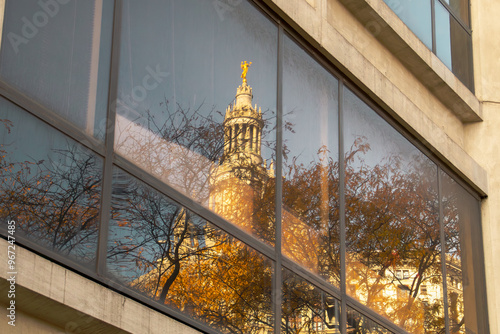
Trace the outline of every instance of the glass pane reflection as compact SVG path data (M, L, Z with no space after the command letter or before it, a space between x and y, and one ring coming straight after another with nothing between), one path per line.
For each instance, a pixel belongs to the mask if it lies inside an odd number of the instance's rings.
M91 135L103 140L108 97L109 67L113 13L113 1L107 0L41 1L28 1L6 0L5 5L3 32L0 54L0 78L73 123Z
M438 0L434 0L435 2L435 26L436 36L436 54L451 71L452 68L452 52L451 47L450 24L450 14L445 8Z
M36 243L85 264L94 263L97 246L98 222L100 199L102 163L101 159L44 123L17 107L1 99L0 104L0 155L0 217L4 223L8 219L16 221L16 234L23 236Z
M120 154L173 187L270 244L274 244L274 184L276 84L277 80L277 27L244 0L227 11L221 11L215 2L196 0L166 2L157 0L148 2L124 1L124 27L121 38L118 114L115 147ZM252 63L243 76L243 60Z
M283 249L284 254L313 272L319 274L338 288L340 277L339 202L338 177L338 81L292 40L287 37L284 41L284 76L283 83L284 115L283 150L283 217L282 221Z
M475 264L472 260L473 249L478 247L473 241L475 230L474 226L480 224L480 213L478 201L448 175L443 172L441 173L442 187L443 221L445 229L446 249L447 288L448 292L449 319L450 333L460 333L477 332L476 299L474 289L474 283L476 275Z
M468 26L470 27L469 16L469 0L445 0L449 5L453 12L460 17L463 22Z
M322 291L287 269L283 269L283 295L281 331L283 333L340 333L339 325L340 317L340 301Z
M431 14L431 4L430 0L420 0L416 1L412 0L383 0L393 11L429 49L432 49L432 37Z
M113 179L112 212L114 217L110 223L107 266L110 275L128 287L142 293L161 304L165 304L209 325L223 333L258 333L273 326L271 279L273 271L272 263L261 255L194 214L119 169L115 169Z
M364 304L412 333L422 333L430 331L438 331L444 327L443 291L441 267L441 250L437 188L437 166L426 157L349 90L345 89L344 97L346 187L346 208L347 292Z

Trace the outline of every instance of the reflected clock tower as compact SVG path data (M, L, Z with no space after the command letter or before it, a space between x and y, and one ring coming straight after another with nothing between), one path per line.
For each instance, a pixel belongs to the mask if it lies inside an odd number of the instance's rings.
M246 230L252 230L253 218L256 200L261 194L263 185L267 182L270 177L274 177L274 172L272 166L268 169L261 155L262 141L262 133L264 125L261 108L252 105L253 96L251 87L247 83L246 74L251 63L241 62L242 74L242 83L237 89L234 101L227 107L224 122L224 150L219 165L212 169L210 183L210 200L209 205L212 210Z

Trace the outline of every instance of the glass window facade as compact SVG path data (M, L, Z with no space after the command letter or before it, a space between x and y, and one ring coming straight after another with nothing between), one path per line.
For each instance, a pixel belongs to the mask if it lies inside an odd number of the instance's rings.
M7 0L0 58L0 219L17 221L18 242L104 283L114 285L119 291L207 333L457 333L476 332L483 300L476 297L483 271L477 242L481 237L479 202L475 194L418 144L331 65L313 56L310 48L258 2L242 0L225 6L207 0L135 1L48 1L51 7L26 6ZM37 33L13 49L11 32L18 28L22 37L24 18L47 19L46 28L38 20ZM64 52L55 57L33 57L33 50L50 51L57 38L68 39ZM78 16L71 27L58 12ZM7 224L1 224L0 233L7 238Z
M461 82L474 92L474 86L472 52L472 43L469 7L470 9L469 0L383 0L415 34L419 39L441 59L444 64L454 73Z

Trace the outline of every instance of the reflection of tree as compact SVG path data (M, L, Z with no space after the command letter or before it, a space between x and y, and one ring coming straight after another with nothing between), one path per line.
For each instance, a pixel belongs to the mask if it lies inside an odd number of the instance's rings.
M53 149L47 153L47 159L36 161L29 160L23 161L16 161L14 153L8 151L9 147L4 145L0 148L2 152L0 163L1 167L0 192L2 199L2 206L0 210L0 216L7 217L16 221L18 230L27 237L56 251L73 256L84 262L92 261L95 256L95 249L97 242L97 225L99 209L101 174L101 163L95 156L73 144L68 143L66 149ZM9 134L13 124L7 120L3 120Z
M462 264L462 256L460 239L463 234L464 221L470 218L469 203L460 202L462 191L463 191L453 179L442 173L443 193L442 199L443 211L443 222L445 234L446 246L447 287L448 291L448 301L450 325L450 333L456 334L461 333L465 333L464 300L462 272L461 268Z
M265 317L270 312L271 284L272 271L270 265L258 254L245 248L241 243L233 240L192 213L143 185L129 183L123 173L117 173L115 179L115 191L114 201L116 225L112 229L112 241L108 253L110 270L129 274L129 285L157 300L187 313L225 332L240 333L257 333L264 325L269 326L273 323Z
M247 249L239 242L234 241L190 212L143 185L130 185L123 173L115 173L113 205L115 211L112 238L108 253L110 270L119 274L134 288L140 290L160 302L181 310L225 332L256 333L264 327L272 328L271 305L271 280L272 272L270 264L255 252ZM140 133L132 128L125 132L127 137L118 140L118 151L139 165L179 190L206 205L210 194L214 194L216 186L211 176L227 157L222 154L229 151L228 143L223 137L242 138L231 151L242 151L250 143L245 137L245 126L229 133L216 119L221 117L214 109L205 114L199 109L186 111L178 105L175 111L170 110L166 101L164 112L154 114L147 112L142 126L147 128L146 132ZM241 191L243 186L250 190L257 185L256 179L267 178L264 168L243 161L235 160L230 172L235 175L231 188L238 190L230 195L238 206L238 211L226 207L225 211L220 208L215 211L243 229L248 229L266 240L271 240L270 233L275 227L268 224L274 221L274 205L270 205L267 200L274 202L274 188L270 190L260 181L259 192L262 196L250 196L250 192ZM257 229L255 215L267 222ZM230 189L223 181L219 186Z
M441 252L435 166L419 156L408 167L399 156L391 156L384 162L369 166L363 159L370 148L360 137L345 155L346 174L348 289L365 304L412 332L437 331L443 328L442 296L421 299L421 284L441 286L440 256ZM232 326L229 332L246 325L244 332L261 326L237 310L242 309L251 314L268 313L267 302L258 288L271 276L256 277L255 272L247 268L248 259L240 252L232 251L222 236L200 223L190 223L187 211L171 209L169 215L150 205L134 205L130 203L125 206L133 211L140 207L156 217L130 212L117 219L119 225L127 226L120 220L135 221L127 251L129 256L134 252L138 253L130 263L139 262L144 270L136 273L133 285L158 299L208 321L215 326ZM166 164L167 173L176 173L186 193L198 195L201 188L206 192L205 198L216 189L210 179L215 170L218 174L217 193L222 194L214 203L219 206L216 211L230 221L264 240L274 242L274 214L275 178L258 164L251 165L245 153L231 155L234 160L229 169L213 168L213 162L221 164L229 157L224 154L228 140L223 142L215 140L216 136L233 138L243 136L243 132L225 133L211 116L187 117L179 107L165 125L153 126L163 139L183 148L166 158L173 161ZM318 151L318 161L306 164L292 158L284 164L283 201L283 248L284 254L337 286L340 280L339 181L339 166L324 147ZM300 322L310 327L321 314L314 313L318 296L306 291L288 301L291 308L300 309L305 304L311 319ZM208 163L201 175L193 166L193 152L207 158L195 160ZM239 270L223 275L219 265L239 264ZM291 312L283 322L298 329L297 315ZM402 278L396 275L397 268L411 268L412 277ZM138 152L155 152L155 147L137 146ZM168 228L162 235L153 235L150 231L161 230L157 224ZM359 334L372 331L360 322ZM201 181L201 187L193 189L193 176ZM136 200L142 196L128 194L122 197ZM151 253L149 243L163 252ZM222 289L232 278L235 283L228 289ZM177 248L179 255L168 255ZM242 282L255 282L252 287ZM247 145L249 141L240 141L241 145ZM197 125L188 124L192 118ZM222 178L226 172L232 177ZM116 249L125 246L118 243ZM253 294L244 293L256 289ZM233 302L226 298L231 295Z
M117 151L141 167L185 194L194 198L199 202L206 205L208 201L210 188L210 177L214 167L222 162L223 153L230 143L223 138L229 136L233 138L240 137L244 131L243 127L231 133L221 124L224 117L221 112L213 108L205 111L203 103L196 108L185 108L178 104L172 108L171 102L166 100L159 105L163 109L152 112L148 110L139 120L127 120L122 116L123 124L118 125L119 130L115 142L115 146ZM262 132L262 138L267 137L275 128L268 119L264 118L264 126ZM274 150L274 140L262 140L263 145ZM246 168L255 168L255 166L248 166L241 163L239 167L242 173ZM241 148L247 144L240 141ZM263 111L264 116L272 111Z
M284 207L283 214L283 251L287 256L324 277L334 285L339 286L340 278L340 253L338 175L338 162L327 155L327 151L324 146L318 151L319 161L311 163L307 166L294 159L289 163L285 164L285 179L283 185L283 203Z
M272 266L263 257L160 194L116 171L113 185L113 219L108 250L108 268L127 284L157 300L187 313L225 332L256 333L272 326L271 305L271 286ZM443 327L442 296L423 298L421 292L422 284L441 286L441 251L435 166L422 157L416 157L408 167L400 156L391 156L381 163L370 165L363 160L370 147L360 137L345 155L347 234L348 291L366 305L412 332L439 332ZM45 161L12 161L6 146L1 146L1 169L2 217L15 217L22 232L54 249L84 257L95 244L100 185L100 162L92 155L71 145L66 149L53 152L61 163L55 165ZM215 186L210 178L225 159L226 142L222 137L238 138L246 131L227 133L212 112L205 116L198 110L166 109L166 114L159 116L148 113L145 122L155 137L133 136L118 142L118 150L145 169L204 204L208 203ZM285 255L338 286L340 281L339 196L339 166L337 161L329 157L326 148L320 148L317 162L301 163L296 159L285 160L283 187L283 250ZM274 245L275 207L275 177L265 166L251 163L246 159L235 159L228 172L233 176L231 181L217 183L221 194L230 197L229 205L215 212L262 239ZM328 313L328 299L306 283L290 283L285 277L282 327L290 332L318 331L319 322L326 326L334 319ZM444 220L447 237L446 248L456 262L460 257L457 204L451 196L442 200L448 209ZM463 325L462 296L450 290L449 303L453 329ZM370 333L371 329L353 315L350 325L354 333ZM413 274L407 278L398 277L395 272L401 268L410 268ZM12 124L4 120L3 125L9 130ZM244 139L240 145L249 145Z
M437 331L444 327L441 295L423 302L419 298L422 283L442 286L440 232L438 220L437 180L436 167L427 159L419 156L414 159L411 166L405 166L399 156L390 157L387 162L370 167L359 153L366 152L370 147L360 139L354 144L357 149L353 151L358 155L346 154L346 182L347 244L349 268L348 281L353 294L371 308L382 314L387 316L401 326L412 332ZM396 277L397 268L410 268L413 274L407 278ZM434 312L432 324L425 316Z

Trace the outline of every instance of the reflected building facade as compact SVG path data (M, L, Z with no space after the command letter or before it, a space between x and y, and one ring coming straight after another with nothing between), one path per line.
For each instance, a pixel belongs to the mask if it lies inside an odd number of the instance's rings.
M23 332L163 332L166 328L177 333L321 333L328 334L417 333L499 333L496 280L496 203L499 198L496 145L484 140L498 137L497 89L498 63L484 49L492 37L485 32L496 20L473 0L392 1L388 0L214 0L43 0L31 3L7 0L0 2L1 21L0 74L0 214L4 260L13 236L16 244L17 323ZM1 292L10 289L5 272L0 274ZM11 304L7 293L1 293L0 304ZM11 324L0 323L0 332L11 332ZM411 14L422 13L418 23Z

